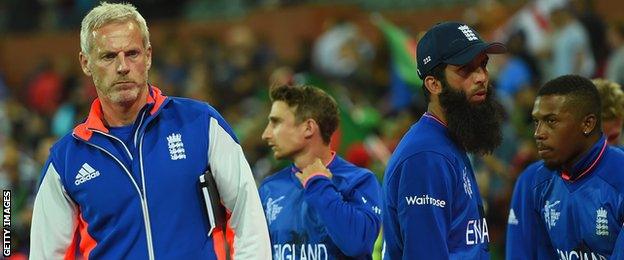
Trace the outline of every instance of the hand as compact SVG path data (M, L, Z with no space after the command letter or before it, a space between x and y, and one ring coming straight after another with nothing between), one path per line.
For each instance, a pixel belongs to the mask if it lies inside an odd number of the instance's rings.
M314 162L306 167L300 172L296 173L296 176L300 181L304 187L309 178L314 176L317 175L323 175L331 179L333 175L332 174L325 166L318 157Z

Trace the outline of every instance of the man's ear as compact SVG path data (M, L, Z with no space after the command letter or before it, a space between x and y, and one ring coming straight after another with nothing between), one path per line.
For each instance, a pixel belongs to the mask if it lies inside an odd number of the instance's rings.
M146 65L148 71L151 67L152 61L152 48L149 44L146 50Z
M307 139L311 139L315 134L316 133L320 131L319 127L317 123L314 119L310 118L303 123L304 127L304 138Z
M92 76L91 71L89 68L89 61L88 56L83 53L84 52L79 52L79 60L83 73L88 76Z
M432 76L426 76L424 80L424 85L431 94L439 95L442 91L442 85L440 81L434 77Z
M595 114L587 114L583 119L581 124L581 128L583 132L586 136L593 132L594 130L597 126L597 118Z

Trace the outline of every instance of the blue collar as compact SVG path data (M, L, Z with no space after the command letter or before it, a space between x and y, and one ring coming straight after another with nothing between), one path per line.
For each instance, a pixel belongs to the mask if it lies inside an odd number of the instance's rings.
M332 157L329 162L324 166L329 169L332 168L333 164L336 160L337 156L337 154L334 150L331 151ZM291 171L293 174L294 175L296 173L301 172L301 168L300 170L293 162L291 165Z
M433 122L434 122L445 128L447 128L447 124L445 123L434 115L428 112L426 112L422 115L421 120L423 120Z
M564 170L560 172L560 176L565 180L570 181L575 181L587 174L591 172L596 166L602 158L607 147L607 143L606 139L603 134L600 139L591 147L579 161L575 163L571 171L566 171Z

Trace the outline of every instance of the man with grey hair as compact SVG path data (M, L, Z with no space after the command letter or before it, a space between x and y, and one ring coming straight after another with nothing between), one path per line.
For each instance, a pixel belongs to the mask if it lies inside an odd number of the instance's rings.
M31 259L60 259L80 255L85 258L106 259L227 259L271 259L267 227L254 180L240 145L231 128L218 112L207 104L192 100L166 96L155 86L147 83L152 55L148 29L144 19L132 5L102 3L87 14L82 23L80 62L83 72L93 79L98 95L85 122L75 127L72 133L63 137L51 148L50 155L44 167L34 206L31 234ZM213 179L213 189L205 189L203 184ZM223 215L220 219L218 212L221 208Z

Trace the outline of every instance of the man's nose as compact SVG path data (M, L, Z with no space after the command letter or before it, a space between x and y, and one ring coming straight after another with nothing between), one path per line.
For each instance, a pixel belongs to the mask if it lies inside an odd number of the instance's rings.
M270 134L269 127L267 124L267 126L263 132L261 138L266 141L267 140L270 138Z
M125 53L121 52L120 52L117 57L118 64L117 67L117 72L120 74L127 74L129 71L129 67L125 58Z
M488 75L485 68L481 67L479 67L473 72L472 76L475 84L482 84L486 82L488 78Z
M535 140L541 140L545 139L545 134L543 128L543 124L538 122L535 127L534 135L533 135Z

